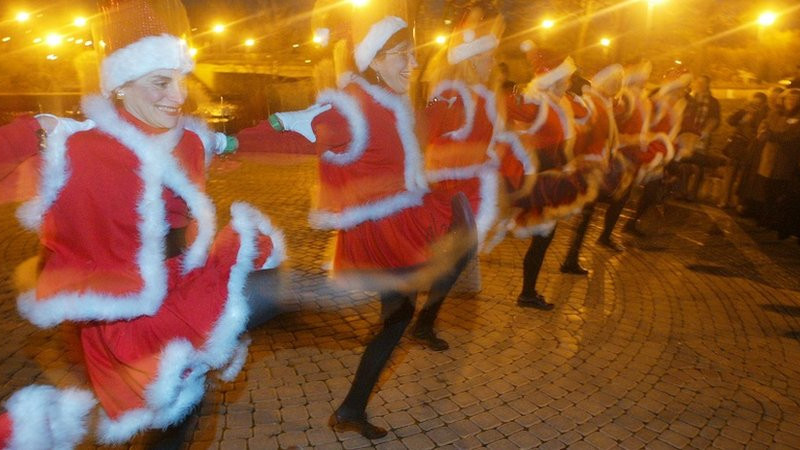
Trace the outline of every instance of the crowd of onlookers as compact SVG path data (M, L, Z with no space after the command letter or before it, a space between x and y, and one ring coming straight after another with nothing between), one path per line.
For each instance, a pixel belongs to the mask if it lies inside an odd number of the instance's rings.
M800 235L800 78L793 80L785 87L772 87L767 93L757 92L742 106L723 117L719 102L711 95L709 78L702 76L695 79L690 99L692 114L685 115L685 127L692 127L701 137L691 157L682 161L678 197L690 201L697 200L706 169L715 168L722 173L722 184L715 200L719 208L732 209L742 216L753 218L760 227L776 231L780 239ZM723 119L732 127L731 133L716 138L725 139L720 156L710 151L711 135Z

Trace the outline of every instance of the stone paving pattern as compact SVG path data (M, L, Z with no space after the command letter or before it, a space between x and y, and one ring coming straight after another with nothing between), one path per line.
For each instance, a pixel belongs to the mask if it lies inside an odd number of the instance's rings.
M643 228L650 238L620 237L628 250L618 254L593 245L599 231L599 217L593 222L582 259L592 273L587 277L563 275L558 271L575 221L560 225L540 278L540 290L557 305L554 311L523 310L513 304L521 282L521 261L528 243L511 237L479 261L483 290L475 297L448 298L437 326L452 348L444 353L431 352L404 338L367 409L371 419L392 430L387 437L373 443L351 432L335 433L325 423L347 390L365 344L378 325L379 306L373 295L332 289L321 266L330 234L309 229L306 219L316 166L310 157L277 155L216 161L211 168L208 189L217 204L221 223L227 221L227 208L233 200L248 200L268 214L287 236L294 299L292 310L255 332L247 365L235 382L210 387L185 449L249 449L296 448L340 449L527 448L800 448L800 250L794 240L779 243L770 235L709 207L670 204L646 218ZM40 331L20 318L14 306L13 267L38 252L35 235L22 230L13 219L14 205L0 206L0 293L4 344L0 350L1 399L33 381L63 386L85 382L69 327ZM153 436L145 435L124 448L147 448ZM101 448L85 443L81 449Z

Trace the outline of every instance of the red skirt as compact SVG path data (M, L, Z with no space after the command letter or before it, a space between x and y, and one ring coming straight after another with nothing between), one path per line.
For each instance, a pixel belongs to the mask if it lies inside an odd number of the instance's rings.
M238 234L230 224L218 233L205 265L186 274L181 274L180 257L168 260L168 293L156 315L109 322L90 322L80 327L80 337L90 382L105 414L99 426L99 441L106 443L124 442L143 429L163 428L179 421L200 401L205 390L205 375L209 370L224 369L229 372L221 377L228 380L237 373L246 356L246 344L239 339L245 328L249 312L244 295L245 275L255 268L260 268L273 252L275 245L271 237L260 233Z
M452 193L445 191L434 191L424 196L422 204L404 209L389 216L378 220L363 222L350 229L338 231L336 241L333 264L334 271L349 270L370 270L411 268L426 263L430 258L431 244L446 234L450 226Z

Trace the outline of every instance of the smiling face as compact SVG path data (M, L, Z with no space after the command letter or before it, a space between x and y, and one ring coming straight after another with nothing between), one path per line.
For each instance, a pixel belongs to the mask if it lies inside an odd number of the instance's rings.
M409 41L404 41L399 44L380 54L370 63L370 67L376 72L387 86L396 93L401 94L407 93L409 89L412 73L418 66L414 53L413 44Z
M180 71L171 69L158 69L124 85L119 91L123 94L122 99L123 107L132 115L147 124L156 128L167 129L173 128L177 125L181 115L181 108L186 99L186 90L184 76Z

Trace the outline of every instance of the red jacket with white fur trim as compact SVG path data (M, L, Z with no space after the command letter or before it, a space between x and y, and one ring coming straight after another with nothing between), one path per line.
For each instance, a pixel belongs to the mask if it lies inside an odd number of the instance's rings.
M249 315L244 289L247 276L254 269L278 266L284 255L282 235L258 211L239 202L231 207L232 223L217 234L214 206L203 191L206 152L198 135L180 127L160 133L113 106L107 99L88 97L82 107L97 127L76 133L51 133L43 159L43 174L38 196L20 209L19 216L26 226L40 231L44 255L36 289L22 294L17 303L21 314L35 324L44 328L66 321L79 322L80 341L94 393L103 408L98 436L103 443L121 443L145 428L163 428L181 420L202 397L207 371L224 368L223 379L234 377L245 361L247 344L239 339ZM170 228L185 225L190 215L197 223L197 236L182 255L168 258L165 253L165 240Z

